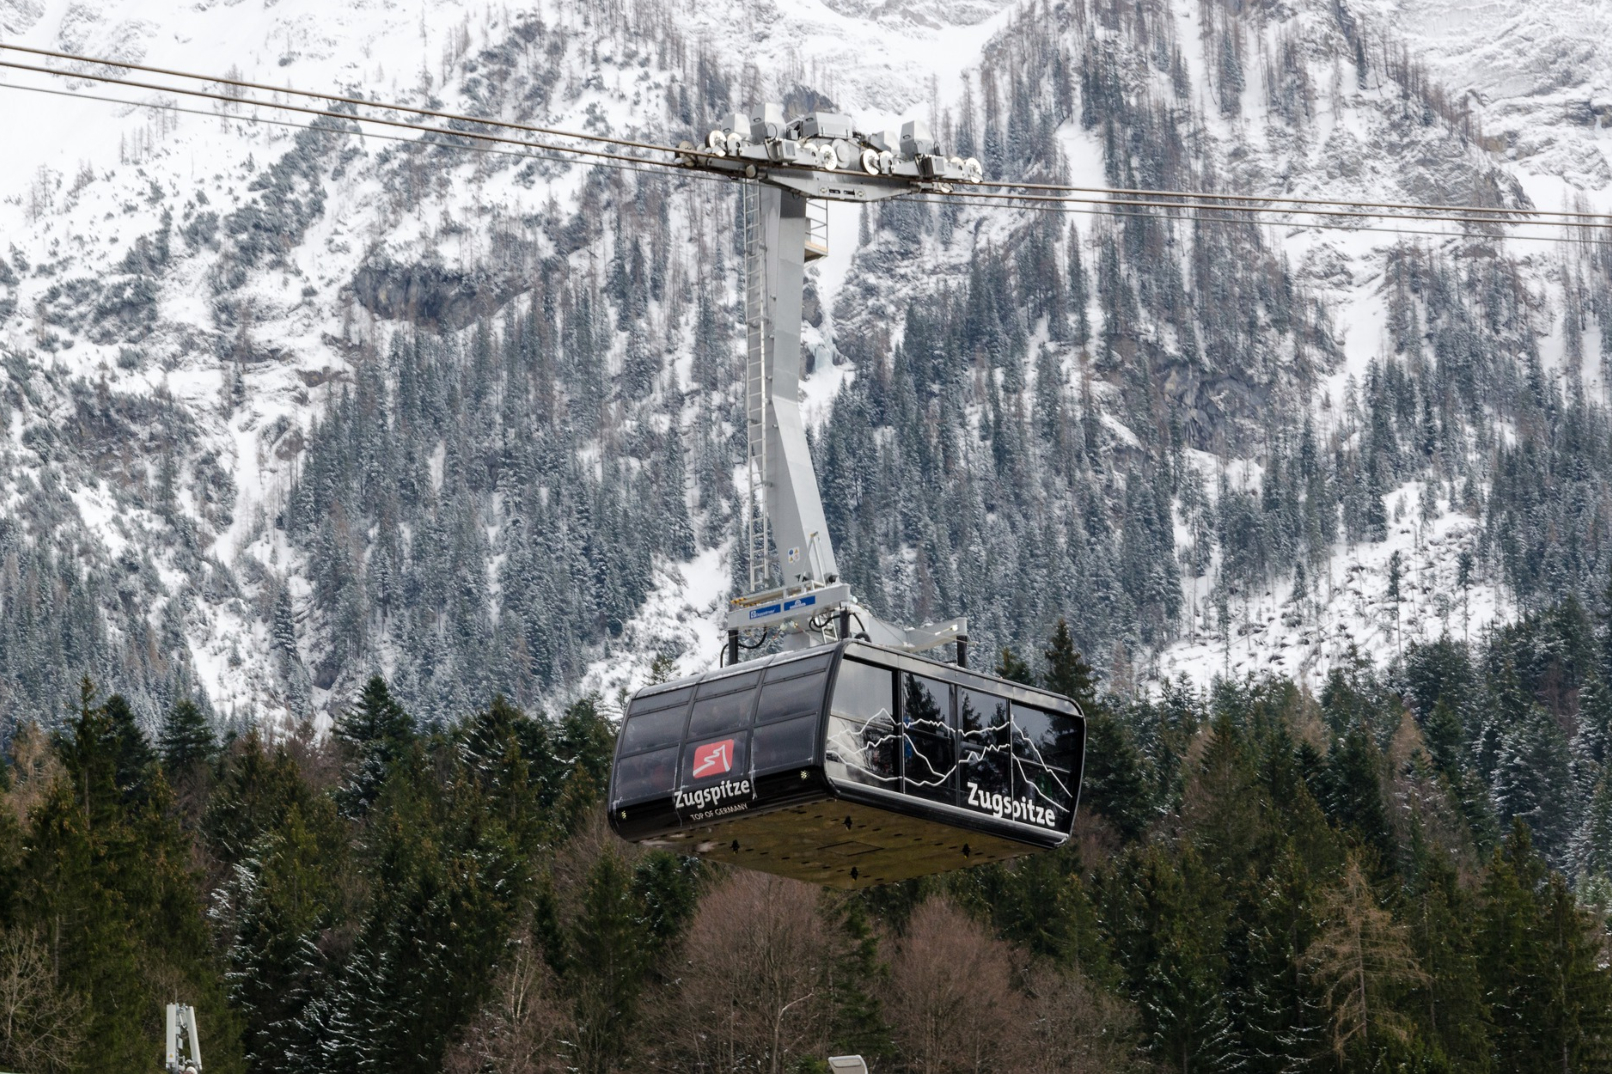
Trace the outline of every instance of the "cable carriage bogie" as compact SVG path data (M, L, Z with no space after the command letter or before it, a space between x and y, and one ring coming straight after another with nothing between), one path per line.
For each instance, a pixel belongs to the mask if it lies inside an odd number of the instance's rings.
M1067 698L919 656L852 641L777 656L645 689L632 700L622 726L609 794L611 826L625 838L819 883L852 888L925 875L1063 845L1073 822L1084 750L1084 719Z

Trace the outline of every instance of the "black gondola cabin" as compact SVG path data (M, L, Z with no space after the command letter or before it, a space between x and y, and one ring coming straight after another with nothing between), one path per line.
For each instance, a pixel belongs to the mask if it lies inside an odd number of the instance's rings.
M1075 813L1084 754L1085 722L1075 704L1061 696L902 652L849 641L758 660L641 690L630 704L619 735L608 795L611 827L623 838L769 872L845 889L881 884L1061 846L1068 839Z

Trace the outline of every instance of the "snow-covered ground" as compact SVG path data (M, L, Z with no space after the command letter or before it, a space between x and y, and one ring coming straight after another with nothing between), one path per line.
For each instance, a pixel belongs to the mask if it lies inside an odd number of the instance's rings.
M233 369L218 358L201 259L181 261L159 307L164 331L136 358L83 339L42 359L52 367L134 397L167 393L196 423L199 452L214 452L237 490L229 522L200 527L206 553L231 566L248 556L287 581L300 609L309 594L293 550L267 522L283 505L297 458L290 446L351 371L351 355L379 333L340 296L357 267L372 255L473 260L481 238L438 227L438 219L468 218L491 206L511 221L575 196L577 170L542 177L530 187L467 166L413 217L389 217L372 171L338 185L281 272L255 275L244 293L255 312L249 345L273 358L246 371L242 406L225 406ZM137 237L155 232L167 211L178 228L206 206L222 214L246 202L251 182L290 146L294 130L249 122L238 106L178 101L153 92L0 68L6 154L0 165L0 252L67 275L110 273ZM206 0L181 6L146 0L0 0L3 41L320 90L354 90L405 103L436 97L457 108L457 59L509 31L509 10L448 0L403 5L389 0ZM1612 8L1599 0L1373 0L1362 7L1367 21L1399 37L1479 120L1495 162L1539 207L1612 207ZM1205 581L1186 582L1196 617L1182 640L1144 662L1155 674L1194 678L1276 669L1314 682L1352 649L1381 661L1412 639L1476 631L1511 612L1487 580L1458 593L1453 580L1459 553L1474 540L1473 521L1444 505L1424 524L1419 486L1390 492L1391 538L1383 544L1336 548L1331 572L1296 600L1286 579L1229 607L1236 625L1229 643L1207 639ZM741 0L666 0L667 15L693 43L745 59L779 86L814 85L870 127L939 116L958 101L988 42L1024 13L1010 0L805 0L784 6ZM1352 156L1387 166L1371 87L1320 86L1314 143L1298 153L1259 122L1205 112L1214 139L1243 148L1234 179L1287 192L1393 200L1406 193L1396 167L1347 167ZM659 564L656 593L578 685L612 697L643 682L656 653L675 653L678 674L709 666L718 658L727 564L715 549L686 564ZM1331 305L1346 358L1322 386L1333 407L1385 345L1380 257L1394 235L1315 231L1298 216L1270 229L1305 283ZM272 693L265 625L238 598L202 604L184 626L200 678L220 712L253 705ZM664 71L614 56L546 122L575 129L593 121L619 133L639 127L643 101L667 89ZM831 256L814 270L827 318L807 343L833 345L833 300L853 270L857 239L856 209L830 211ZM90 481L72 494L83 523L113 554L155 528L152 519L120 510L104 488ZM1100 141L1071 124L1059 133L1076 184L1103 185ZM1187 65L1201 95L1209 66L1194 0L1172 4ZM829 361L805 386L806 417L820 424L849 368ZM0 326L0 346L37 353L48 328L25 312ZM545 0L536 10L552 22L576 27L603 16L589 0ZM1541 283L1560 270L1552 245L1516 243ZM1398 552L1407 572L1397 621L1386 598L1388 558ZM198 109L200 115L60 96L60 91ZM30 311L52 278L25 277L19 307ZM689 199L687 230L722 227ZM345 137L371 157L389 144L378 137ZM1261 114L1252 76L1245 114ZM175 570L158 547L157 570ZM45 62L10 52L5 62ZM51 421L46 411L13 420Z
M1186 679L1201 687L1217 675L1235 679L1268 674L1282 675L1317 688L1333 667L1347 667L1362 657L1384 664L1412 643L1478 637L1489 627L1508 618L1501 589L1472 573L1465 588L1459 586L1461 553L1475 551L1475 520L1451 509L1447 500L1439 499L1433 517L1421 517L1422 483L1410 482L1385 496L1392 512L1387 541L1338 546L1326 573L1308 579L1301 594L1290 577L1232 599L1225 608L1232 625L1230 631L1219 631L1206 579L1188 583L1194 626L1188 636L1166 649L1146 671L1156 679ZM1400 600L1390 598L1391 560L1400 557Z

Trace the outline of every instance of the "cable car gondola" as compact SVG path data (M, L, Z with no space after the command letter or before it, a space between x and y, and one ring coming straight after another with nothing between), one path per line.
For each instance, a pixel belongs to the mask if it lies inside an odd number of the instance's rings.
M911 120L896 132L860 133L849 116L819 112L785 123L781 105L767 103L730 117L707 137L708 153L687 145L686 164L743 178L747 508L742 537L732 549L748 561L749 589L731 599L727 618L728 668L641 690L630 703L621 729L608 794L612 827L624 838L809 881L849 888L890 882L1059 846L1070 838L1084 753L1084 719L1067 698L966 670L966 618L911 628L885 622L858 601L838 569L800 409L801 335L805 261L822 252L809 223L812 200L865 204L912 193L916 184L980 180L979 164L944 155L923 120ZM788 652L740 665L741 634L781 637ZM958 665L940 663L915 654L955 643ZM859 153L864 170L828 168L828 153L847 166ZM809 157L824 162L823 168L800 167Z
M857 641L845 641L747 662L641 690L630 703L618 739L608 795L611 826L622 838L829 886L857 889L1061 846L1070 837L1084 755L1085 719L1069 699L960 667Z

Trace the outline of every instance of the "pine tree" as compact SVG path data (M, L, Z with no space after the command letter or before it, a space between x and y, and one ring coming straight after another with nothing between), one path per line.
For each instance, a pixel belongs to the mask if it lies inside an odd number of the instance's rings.
M337 716L333 735L343 744L347 759L347 774L339 795L343 811L351 816L363 816L374 802L393 765L407 749L415 734L414 721L392 697L384 680L374 675L365 685L357 705Z
M211 761L217 750L217 743L210 721L190 697L181 697L169 710L164 720L159 737L159 747L165 767L170 774L185 773Z
M1493 856L1483 885L1478 933L1479 966L1494 1027L1493 1052L1496 1070L1602 1070L1612 1059L1612 973L1600 965L1593 929L1559 875L1549 875L1544 861L1535 853L1527 825L1515 819L1505 843Z
M1047 689L1070 698L1084 711L1097 705L1093 670L1075 646L1066 620L1060 616L1044 654L1046 670L1043 676L1043 684Z

